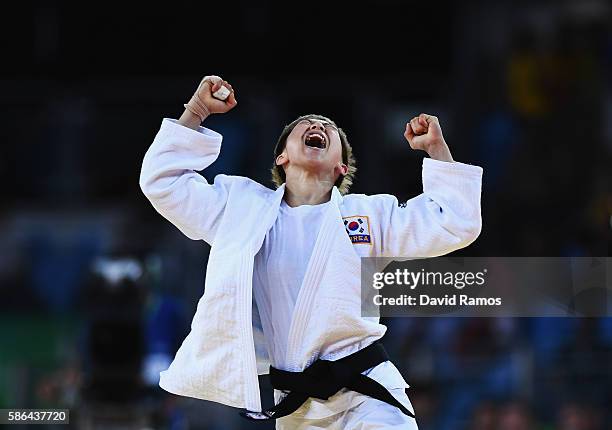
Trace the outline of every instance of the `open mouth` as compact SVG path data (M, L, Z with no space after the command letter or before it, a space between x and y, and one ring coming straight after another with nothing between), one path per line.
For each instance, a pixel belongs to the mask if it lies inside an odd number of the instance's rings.
M306 136L304 141L305 145L311 147L319 149L325 149L327 141L326 137L321 133L317 132L313 132Z

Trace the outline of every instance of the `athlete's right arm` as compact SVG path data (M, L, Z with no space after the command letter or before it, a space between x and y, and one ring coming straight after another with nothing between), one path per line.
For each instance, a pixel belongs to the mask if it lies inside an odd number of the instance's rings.
M139 182L141 189L156 210L189 238L195 240L204 240L209 243L213 243L218 225L225 208L232 177L218 175L210 185L203 176L197 173L212 164L219 155L222 138L220 134L199 125L205 114L227 112L236 105L233 91L225 101L214 99L211 94L222 84L231 89L230 85L220 80L211 84L205 77L179 120L164 119L160 129L144 157L141 170ZM197 105L192 106L194 98L198 96Z

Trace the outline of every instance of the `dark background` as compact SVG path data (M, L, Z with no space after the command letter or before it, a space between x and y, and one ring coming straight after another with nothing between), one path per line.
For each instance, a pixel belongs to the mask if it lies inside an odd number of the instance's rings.
M305 112L330 116L347 132L360 168L352 192L396 194L402 201L421 192L421 153L412 152L402 136L406 121L424 111L438 116L455 160L483 166L483 230L477 242L456 254L480 256L609 256L612 197L610 190L610 157L612 145L612 8L607 1L461 2L290 3L286 2L102 3L29 2L6 10L1 19L2 63L0 74L2 133L0 228L0 407L69 407L82 428L114 422L120 428L224 429L247 428L234 409L165 393L156 384L157 371L168 363L185 335L203 287L208 245L188 240L155 212L137 186L142 158L164 117L176 118L204 75L217 74L233 84L240 104L228 114L208 118L205 125L225 135L221 158L203 174L210 180L218 173L246 175L270 186L269 175L273 146L284 125ZM608 318L590 319L516 318L399 318L388 321L388 349L412 387L409 391L422 429L610 429L612 321ZM119 283L110 282L112 269L119 273Z

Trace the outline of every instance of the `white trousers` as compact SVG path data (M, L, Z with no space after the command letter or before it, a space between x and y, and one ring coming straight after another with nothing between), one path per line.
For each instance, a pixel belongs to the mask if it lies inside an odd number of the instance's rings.
M317 429L336 430L373 430L377 429L402 430L419 430L415 419L403 413L396 407L367 396L364 401L340 413L328 417L317 419L307 419L295 413L276 420L276 430L313 430ZM401 392L392 393L396 396L404 397L405 402L411 406L409 410L415 412L404 390L400 388Z

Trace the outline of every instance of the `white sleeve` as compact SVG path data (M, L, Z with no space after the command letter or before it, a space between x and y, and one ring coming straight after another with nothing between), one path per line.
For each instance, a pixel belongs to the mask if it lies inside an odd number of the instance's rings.
M209 184L204 177L196 172L204 169L212 164L219 155L222 137L219 133L203 127L194 130L179 124L174 120L165 118L160 129L144 157L139 182L140 188L156 210L189 238L195 240L204 240L212 245L219 222L224 211L231 183L230 177L218 174L213 184Z
M380 195L382 206L380 256L389 257L430 257L443 255L466 246L473 242L480 233L482 224L480 200L483 168L477 166L455 162L451 163L425 158L423 162L422 178L423 182L423 193L402 204L392 195Z

